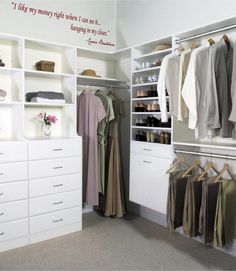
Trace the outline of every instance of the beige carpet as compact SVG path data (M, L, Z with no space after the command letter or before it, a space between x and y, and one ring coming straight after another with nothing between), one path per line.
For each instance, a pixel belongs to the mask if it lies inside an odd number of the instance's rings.
M205 247L200 243L185 237L177 233L171 234L164 228L141 218L134 216L130 216L125 219L116 219L99 217L96 213L84 214L84 229L83 231L33 245L5 252L0 254L0 270L236 270L236 258L219 251Z

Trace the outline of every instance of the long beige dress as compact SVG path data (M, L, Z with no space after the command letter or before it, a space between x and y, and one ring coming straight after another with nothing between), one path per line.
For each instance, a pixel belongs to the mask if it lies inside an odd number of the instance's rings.
M125 205L124 188L122 172L121 165L120 153L119 138L119 132L118 127L120 118L124 113L122 103L116 96L110 95L113 101L113 107L115 115L115 119L110 122L109 131L109 138L108 157L109 155L108 162L109 160L108 167L107 188L106 199L105 216L111 216L122 217L125 213Z
M91 206L94 205L98 205L98 170L97 147L97 128L98 124L101 120L105 118L106 114L104 107L101 100L89 91L87 90L77 97L77 131L79 135L83 137L83 203Z

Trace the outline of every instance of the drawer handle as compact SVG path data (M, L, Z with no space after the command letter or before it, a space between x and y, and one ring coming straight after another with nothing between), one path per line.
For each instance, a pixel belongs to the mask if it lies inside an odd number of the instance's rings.
M64 167L62 166L56 166L58 167L53 167L53 169L62 169Z
M56 205L64 203L62 202L64 201L60 201L58 202L54 202L53 205Z
M5 153L0 153L0 155L3 155Z
M53 185L53 187L59 187L64 185L62 184L57 184Z
M63 221L63 218L57 220L53 220L53 223L57 223Z
M2 174L4 173L0 173L0 176L4 175Z
M53 149L53 151L62 151L64 149L60 148L57 148Z
M147 151L152 151L152 149L147 149L145 148L142 150Z
M4 195L4 193L0 193L0 196Z
M144 163L148 163L151 164L152 162L144 160L143 161Z
M1 214L0 212L0 216L4 215L3 211Z
M0 236L4 235L4 232L2 232L1 234L0 232Z

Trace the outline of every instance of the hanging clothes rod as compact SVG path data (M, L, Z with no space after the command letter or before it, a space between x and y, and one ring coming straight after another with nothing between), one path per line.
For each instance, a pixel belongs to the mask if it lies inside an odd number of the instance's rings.
M177 39L175 40L176 44L186 41L192 40L198 38L210 35L224 31L229 30L236 28L236 24L233 25L232 25L225 27L221 28L206 32L204 32L191 36L185 37L187 38Z
M129 89L129 86L128 85L124 86L114 85L110 85L94 84L77 84L77 87L82 86L97 87L104 87L113 88L117 88L125 90Z
M226 155L216 154L212 153L200 152L189 151L185 150L175 149L174 151L175 153L179 153L193 155L201 156L210 157L219 158L232 160L236 160L236 156Z

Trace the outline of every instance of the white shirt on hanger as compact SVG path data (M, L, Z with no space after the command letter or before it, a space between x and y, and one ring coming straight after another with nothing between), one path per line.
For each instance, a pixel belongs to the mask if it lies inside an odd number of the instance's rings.
M166 122L168 121L167 112L167 106L166 95L165 91L166 89L169 95L169 108L171 115L176 116L177 116L178 112L178 93L179 71L179 65L180 57L178 53L174 52L164 57L162 62L158 80L158 84L157 88L159 100L160 109L161 113L161 120L162 122Z

